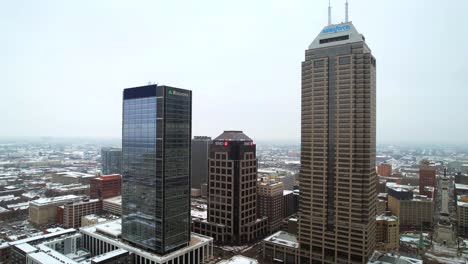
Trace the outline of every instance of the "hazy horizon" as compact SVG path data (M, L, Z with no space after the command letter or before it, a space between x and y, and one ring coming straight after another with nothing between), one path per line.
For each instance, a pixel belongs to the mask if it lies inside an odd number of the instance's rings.
M0 144L27 144L32 143L36 144L39 143L48 144L55 143L66 144L64 143L73 144L87 144L91 143L111 146L121 146L121 138L117 137L104 137L82 136L64 136L60 137L50 136L19 136L17 137L0 137ZM377 146L394 146L398 147L437 148L453 148L466 149L468 152L468 143L459 144L442 142L377 142ZM286 140L264 139L260 138L253 141L258 145L300 145L300 139L294 140ZM217 136L207 135L203 136L210 136L213 138Z
M308 46L327 23L327 1L239 1L232 4L211 0L205 2L153 1L134 2L114 1L89 1L71 2L49 1L17 1L0 3L0 27L3 33L0 45L0 78L3 82L0 103L0 138L36 137L95 138L119 139L121 133L122 89L152 82L193 90L193 135L217 136L224 130L242 130L256 141L300 142L301 63ZM350 0L350 18L358 31L363 34L377 61L377 144L467 144L468 112L465 108L468 78L464 72L468 67L467 37L461 24L468 9L468 1L357 1ZM333 23L344 21L344 1L333 1Z

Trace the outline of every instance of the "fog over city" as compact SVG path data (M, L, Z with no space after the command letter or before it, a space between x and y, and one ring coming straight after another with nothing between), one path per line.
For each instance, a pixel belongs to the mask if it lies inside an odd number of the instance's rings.
M1 95L0 100L0 137L35 136L84 137L110 137L118 140L121 135L122 89L152 82L193 90L193 135L217 136L224 129L243 129L255 140L278 140L300 142L300 69L305 49L326 24L327 1L241 1L231 2L209 1L80 1L75 3L58 1L5 1L0 4L0 58ZM371 44L371 49L377 60L377 142L382 143L466 143L468 112L464 110L466 104L468 76L464 73L468 66L467 35L462 23L468 7L468 1L361 1L350 1L350 19ZM344 1L332 1L332 23L344 22Z

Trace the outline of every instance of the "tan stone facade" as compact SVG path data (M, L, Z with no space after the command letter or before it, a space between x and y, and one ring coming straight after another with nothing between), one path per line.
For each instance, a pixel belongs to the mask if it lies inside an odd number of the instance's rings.
M29 220L33 225L39 226L56 223L57 217L56 219L57 213L57 207L68 203L81 200L81 197L73 195L69 195L65 196L62 196L50 198L43 198L29 202Z
M458 231L460 236L468 236L468 195L463 195L465 196L458 196L457 207L457 213Z
M388 197L388 208L394 215L398 217L400 226L416 227L420 227L422 223L422 225L428 227L432 225L433 221L434 208L433 200L424 196L415 196L414 198L406 200L401 200L390 195Z
M82 217L86 215L98 213L102 211L102 201L98 199L94 199L92 200L87 200L73 203L69 203L64 205L63 214L63 225L68 228L77 228L81 226L81 221Z
M258 182L257 187L257 211L259 218L264 216L268 218L268 233L272 233L278 231L282 224L283 216L284 212L283 207L283 183L279 182L269 181L264 182Z
M387 201L379 199L378 198L377 205L377 215L381 215L383 213L387 211Z
M116 215L122 215L122 201L121 196L119 196L115 197L106 199L103 200L103 210L107 212L109 212Z
M352 32L334 33L322 32L314 41L305 53L305 60L302 64L302 115L301 138L300 205L298 239L300 246L299 263L366 263L375 248L376 188L377 180L375 164L376 130L376 62L364 40L351 23L338 25L347 28Z
M388 212L377 216L376 221L376 250L384 251L386 252L399 249L399 221L397 217L392 215Z
M207 221L198 221L194 220L193 227L193 231L214 237L216 243L231 244L244 244L260 238L266 234L266 229L267 225L266 218L257 219L257 162L255 145L252 140L240 131L226 131L213 140L210 150L209 167L208 190L208 217Z

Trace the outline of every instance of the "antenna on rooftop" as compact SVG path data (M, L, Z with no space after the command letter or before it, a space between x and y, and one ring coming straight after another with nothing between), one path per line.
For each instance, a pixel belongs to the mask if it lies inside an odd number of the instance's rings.
M331 7L330 0L329 0L328 13L328 25L331 25Z
M348 20L348 1L346 0L345 7L345 21L347 24Z

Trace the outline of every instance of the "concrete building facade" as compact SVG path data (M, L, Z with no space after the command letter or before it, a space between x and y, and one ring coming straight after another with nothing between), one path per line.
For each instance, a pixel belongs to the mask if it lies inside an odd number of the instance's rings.
M102 201L99 199L86 199L81 201L68 203L63 205L63 225L68 228L77 228L81 226L81 221L82 217L91 214L101 213L102 209Z
M122 197L120 196L116 196L118 197L114 197L106 199L103 200L103 210L107 212L109 212L115 215L122 215Z
M84 227L79 230L83 235L83 246L88 249L92 255L100 255L118 249L124 249L132 254L131 263L140 264L200 264L205 263L213 258L213 239L199 234L192 233L189 243L186 247L177 250L163 255L155 254L152 252L143 250L121 240L122 233L120 219L99 224L94 226Z
M82 198L81 196L71 195L65 195L67 196L62 196L50 198L42 198L29 202L29 222L33 224L38 226L56 223L57 219L56 217L57 211L57 207L72 202L76 202L81 200Z
M283 194L283 182L267 181L259 181L257 185L257 213L259 218L264 217L268 217L268 233L273 233L277 231L281 228L284 213Z
M457 215L458 231L458 235L465 237L468 237L468 196L464 195L462 196L458 196L457 199Z
M283 231L279 231L266 238L262 242L263 251L262 253L264 259L277 260L275 261L279 263L292 264L298 263L296 261L296 256L299 250L299 244L296 236Z
M373 252L376 241L375 233L376 223L376 188L377 180L375 163L376 155L376 61L366 43L363 35L359 33L351 22L326 26L311 44L305 54L305 59L302 64L301 165L299 180L300 186L300 207L298 237L300 248L299 263L366 263Z
M385 252L394 251L398 250L399 246L399 241L400 237L399 232L399 221L397 217L392 215L391 212L385 212L376 217L376 250L385 251Z
M393 195L389 193L388 198L388 210L399 219L399 223L401 227L409 227L420 228L422 224L422 226L427 227L431 227L433 223L434 211L434 206L433 199L423 196L416 195L409 198L398 197Z

